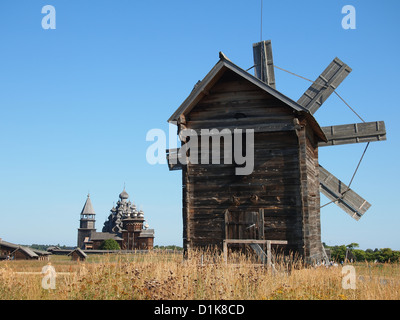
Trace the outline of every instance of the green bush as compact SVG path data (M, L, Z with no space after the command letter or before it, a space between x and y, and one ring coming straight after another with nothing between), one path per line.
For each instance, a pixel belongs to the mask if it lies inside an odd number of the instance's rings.
M107 239L102 242L99 248L101 249L99 250L120 250L120 247L116 240L112 239Z

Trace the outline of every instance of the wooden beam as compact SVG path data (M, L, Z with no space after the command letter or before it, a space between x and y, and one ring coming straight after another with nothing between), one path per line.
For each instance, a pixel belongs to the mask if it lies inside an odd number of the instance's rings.
M259 234L259 238L262 240L264 240L265 236L264 221L264 209L259 209L258 222Z
M225 263L227 263L227 258L228 248L227 243L224 239L223 244L223 254Z
M270 264L270 259L267 259L271 257L269 255L268 257L268 253L266 254L263 248L258 244L253 243L249 245L254 251L263 264L268 263L268 267Z
M339 125L323 127L321 128L328 140L327 142L319 142L318 146L322 147L325 146L338 145L356 143L372 142L377 141L381 141L386 140L386 134L385 125L384 121L375 121L377 122L358 123L343 125Z
M267 266L270 267L272 266L272 250L271 243L272 245L271 241L267 241L266 246L267 262Z
M219 128L207 129L209 128L196 129L192 128L183 133L186 137L197 136L223 136L227 135L228 129L232 134L235 129L250 130L254 130L254 133L263 132L270 132L291 131L295 131L295 125L287 121L285 122L277 122L265 124L255 124L247 123L243 121L245 123L234 124L234 123L223 125ZM190 122L194 124L194 121Z
M362 215L370 208L371 204L364 199L356 193L336 177L321 166L319 168L320 190L326 197L336 204L353 218L358 221Z
M255 76L259 79L264 82L271 87L275 89L276 88L275 83L274 67L273 62L272 48L271 41L270 40L266 41L263 41L253 44L253 56L255 68Z
M167 163L170 171L178 170L182 170L182 165L179 161L178 156L179 149L175 148L173 149L166 149L166 153Z
M225 230L225 239L229 238L228 237L228 233L229 217L229 210L226 209L224 213Z
M323 72L300 98L297 103L309 110L313 114L317 111L326 100L346 77L352 71L350 67L337 58L335 58L328 66Z
M265 240L247 239L225 239L224 242L228 244L249 244L253 243L262 244L267 244L269 241L271 244L282 245L288 244L286 240Z

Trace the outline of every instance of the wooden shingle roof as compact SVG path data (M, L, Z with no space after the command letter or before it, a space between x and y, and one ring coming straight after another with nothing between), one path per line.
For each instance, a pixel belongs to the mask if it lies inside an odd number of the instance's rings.
M122 240L122 238L118 236L118 235L114 233L104 232L92 232L90 239L90 240L95 241L104 240L113 239L117 241L118 241Z
M206 96L208 92L222 76L227 70L233 71L233 72L284 103L296 112L303 114L310 123L313 129L322 141L327 141L325 134L309 110L305 108L290 98L265 83L232 62L222 53L220 53L220 59L216 64L204 78L203 80L198 82L190 94L178 108L169 118L167 122L178 122L180 116L188 114L197 104L202 98Z
M21 246L19 247L12 252L11 255L12 255L17 252L19 251L24 253L26 255L30 257L31 258L36 258L39 256L36 253L29 248Z
M94 215L95 213L90 197L90 196L88 193L87 199L81 212L81 215Z
M72 255L75 251L79 256L86 258L87 256L85 252L79 248L76 248L73 250L69 253L68 252L68 256Z
M30 255L31 253L31 252L39 256L49 255L52 253L45 251L39 250L30 248L16 244L11 243L3 240L0 240L0 247L6 247L4 248L14 249L14 251L19 248L23 248L24 250L24 252L29 252Z

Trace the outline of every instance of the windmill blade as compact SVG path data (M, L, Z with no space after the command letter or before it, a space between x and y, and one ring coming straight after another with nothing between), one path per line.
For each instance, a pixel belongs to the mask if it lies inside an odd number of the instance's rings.
M323 127L321 128L328 140L327 142L320 141L318 144L319 147L335 145L358 143L381 141L386 140L386 132L385 125L384 121L374 121L376 122L358 123L343 125L339 125Z
M326 100L334 91L347 76L352 71L350 67L337 58L335 58L328 66L323 72L300 98L297 102L302 106L309 110L313 114L317 111Z
M272 45L270 40L266 41L262 41L258 43L253 44L253 56L255 68L255 76L259 79L264 82L271 87L275 89L276 88L275 84L275 80L273 60L272 49Z
M371 204L364 199L356 193L336 177L321 166L319 167L320 181L320 191L329 199L336 204L353 218L358 221L362 215L370 208Z

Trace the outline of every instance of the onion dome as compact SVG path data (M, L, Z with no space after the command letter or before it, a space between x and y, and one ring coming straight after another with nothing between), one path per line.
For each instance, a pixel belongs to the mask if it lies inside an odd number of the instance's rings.
M127 192L125 191L125 187L124 190L119 194L119 198L122 200L125 200L129 198L129 196Z
M143 210L140 210L138 213L138 217L141 218L145 217L144 216L144 214Z

